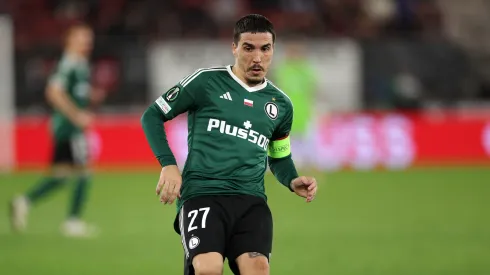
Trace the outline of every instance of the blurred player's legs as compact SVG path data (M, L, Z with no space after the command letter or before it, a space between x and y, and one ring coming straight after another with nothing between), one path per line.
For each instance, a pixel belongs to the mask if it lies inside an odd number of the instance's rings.
M87 237L94 236L96 232L95 226L88 224L81 219L82 212L84 207L87 200L89 184L90 184L90 174L86 168L80 168L82 169L77 169L76 174L77 176L73 192L71 206L69 211L68 218L65 222L62 227L62 231L66 236L79 237Z
M80 219L81 215L87 196L87 192L90 178L86 164L88 155L86 143L83 136L78 135L68 140L56 140L53 155L52 166L50 172L33 187L24 194L14 198L11 204L11 220L12 228L16 231L22 231L26 229L29 208L57 190L67 182L71 177L75 177L76 181L74 191L72 198L72 202L66 222L62 225L62 231L66 236L79 237L86 237L94 235L95 231L95 227L88 225Z

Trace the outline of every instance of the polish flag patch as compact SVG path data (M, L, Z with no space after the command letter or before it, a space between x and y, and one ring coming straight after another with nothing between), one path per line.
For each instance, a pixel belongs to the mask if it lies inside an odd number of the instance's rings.
M253 107L253 101L252 100L244 99L244 105L251 107Z

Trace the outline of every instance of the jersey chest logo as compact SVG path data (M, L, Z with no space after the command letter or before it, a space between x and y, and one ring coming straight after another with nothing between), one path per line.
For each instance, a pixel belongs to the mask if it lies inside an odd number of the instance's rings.
M269 118L273 120L277 119L279 112L278 106L275 103L271 102L267 102L264 107L265 112Z
M268 150L268 145L270 141L266 136L252 129L252 123L248 120L243 123L243 128L231 125L226 122L227 121L211 118L210 118L208 123L207 130L209 132L218 131L222 134L239 138L250 142L257 145L264 150Z

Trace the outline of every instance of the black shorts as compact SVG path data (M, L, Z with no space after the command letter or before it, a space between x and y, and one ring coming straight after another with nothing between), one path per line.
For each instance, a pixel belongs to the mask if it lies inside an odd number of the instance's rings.
M52 150L52 164L69 164L78 166L82 166L86 165L88 158L88 148L86 140L83 135L76 135L69 139L54 139L54 142Z
M194 273L192 262L193 257L199 254L211 252L217 252L227 258L231 269L235 274L239 274L235 259L244 253L251 252L261 253L269 259L272 248L273 224L271 212L265 200L259 197L247 195L240 195L220 196L204 196L191 199L185 202L175 220L174 227L176 232L181 235L185 256L184 274L189 275Z

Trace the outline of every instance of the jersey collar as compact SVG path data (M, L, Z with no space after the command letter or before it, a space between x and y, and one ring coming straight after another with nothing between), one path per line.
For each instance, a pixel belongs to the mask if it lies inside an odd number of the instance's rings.
M231 77L239 84L245 89L249 92L255 92L264 89L267 85L267 79L264 79L264 81L262 84L255 86L251 87L246 84L237 77L233 72L231 68L231 65L227 65L226 68Z

